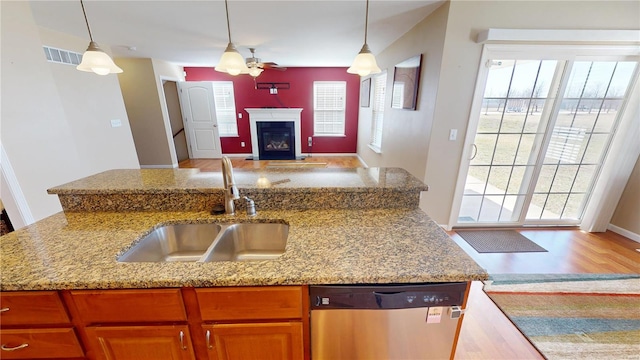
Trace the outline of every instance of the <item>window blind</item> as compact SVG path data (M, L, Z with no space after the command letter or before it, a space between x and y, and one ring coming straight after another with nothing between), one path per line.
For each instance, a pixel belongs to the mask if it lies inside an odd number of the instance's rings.
M346 82L342 81L316 81L314 84L314 136L341 136L345 135L345 119L346 97Z
M219 132L220 137L238 136L237 120L235 115L236 111L234 96L233 82L229 81L214 81L213 84L215 108Z
M373 79L374 83L374 93L372 113L371 134L370 145L381 150L382 144L382 135L384 112L385 95L387 79L387 73L380 74Z

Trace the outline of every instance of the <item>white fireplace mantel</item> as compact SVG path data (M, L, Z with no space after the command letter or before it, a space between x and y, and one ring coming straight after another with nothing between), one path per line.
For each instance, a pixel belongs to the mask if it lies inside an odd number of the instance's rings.
M302 108L244 108L249 114L250 129L252 148L252 153L253 159L259 159L259 152L256 122L294 122L295 138L295 154L296 158L300 158L302 156L301 147L302 142L301 135L301 114Z

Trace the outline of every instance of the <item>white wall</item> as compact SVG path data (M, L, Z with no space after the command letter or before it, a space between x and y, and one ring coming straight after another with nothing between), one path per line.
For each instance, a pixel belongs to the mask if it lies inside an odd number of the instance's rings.
M171 142L172 136L169 117L163 92L162 79L169 79L177 81L184 81L182 69L166 62L147 58L119 58L114 61L125 71L118 75L127 111L131 121L132 131L135 141L135 145L140 163L144 167L177 167L177 159L174 146Z
M449 3L440 3L433 6L439 6L436 10L397 41L376 56L379 67L387 72L386 102L383 126L382 154L376 153L368 147L370 141L372 108L360 108L358 128L358 154L369 167L402 167L421 180L424 176L436 97L438 86ZM394 66L402 61L419 54L423 55L417 105L416 111L391 109L391 101Z
M450 5L432 130L424 179L431 186L431 190L423 195L422 207L438 223L447 223L451 209L463 146L478 69L482 45L475 42L478 32L491 28L550 29L638 29L639 25L640 1L587 1L583 2L563 1L452 1ZM458 141L448 141L449 129L458 129Z
M29 209L36 221L62 210L57 197L46 193L46 189L70 181L112 168L137 168L138 164L120 91L117 76L100 76L75 70L72 66L46 62L42 46L47 45L83 53L88 41L40 29L36 26L28 2L1 1L1 64L2 78L1 141ZM123 127L111 128L108 120L117 118L122 121ZM9 213L10 219L20 215ZM3 184L3 193L7 187Z

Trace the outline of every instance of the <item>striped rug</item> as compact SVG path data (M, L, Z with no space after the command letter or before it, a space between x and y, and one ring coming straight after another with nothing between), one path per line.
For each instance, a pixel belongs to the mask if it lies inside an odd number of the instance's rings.
M538 349L548 359L640 359L640 278L634 278L615 278L608 280L594 280L582 281L575 279L564 281L540 282L530 283L531 290L526 290L526 282L497 285L489 283L484 290L519 329ZM616 288L615 293L609 291Z

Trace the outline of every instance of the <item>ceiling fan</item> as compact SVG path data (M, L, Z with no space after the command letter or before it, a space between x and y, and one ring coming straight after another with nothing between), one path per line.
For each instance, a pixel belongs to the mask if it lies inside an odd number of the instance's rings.
M249 48L252 57L246 58L246 64L249 69L249 74L255 78L260 75L261 72L266 69L278 70L279 71L284 71L288 68L282 67L277 64L273 62L261 62L261 59L255 57L255 48Z

